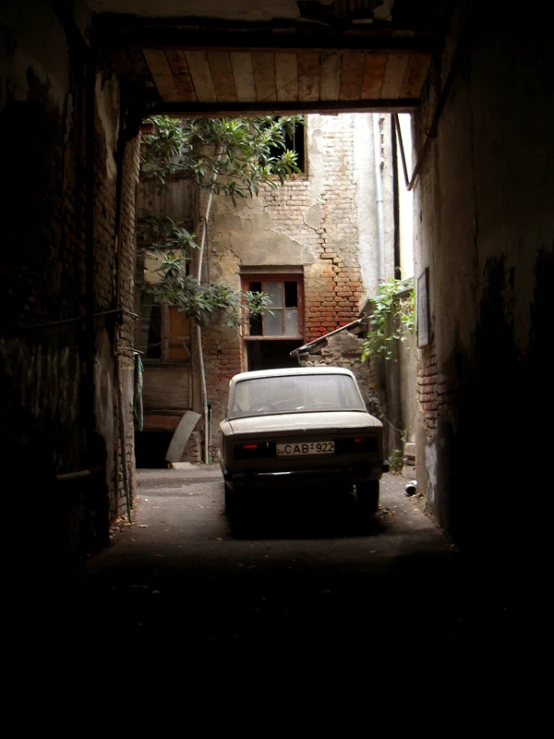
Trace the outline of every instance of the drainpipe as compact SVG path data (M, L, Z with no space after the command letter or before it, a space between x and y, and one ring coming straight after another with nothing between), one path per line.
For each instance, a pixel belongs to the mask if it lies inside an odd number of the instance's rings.
M394 277L401 280L401 261L400 238L400 215L399 192L398 159L398 153L397 138L394 114L391 114L390 118L391 126L392 171L393 179L393 207L394 229Z
M373 121L374 145L374 165L376 196L378 239L378 280L379 286L384 282L385 276L385 252L384 219L383 193L382 180L381 147L381 137L380 114L373 114Z

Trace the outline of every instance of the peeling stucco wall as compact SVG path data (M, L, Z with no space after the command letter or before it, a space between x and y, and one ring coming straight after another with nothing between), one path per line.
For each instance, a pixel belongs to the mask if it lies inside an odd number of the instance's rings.
M384 211L384 244L386 277L392 277L392 219L390 147L390 122L369 114L341 114L336 116L308 115L305 133L307 142L307 163L305 175L295 177L277 189L264 188L258 197L238 201L236 208L228 197L214 197L209 224L204 275L208 281L222 280L239 289L241 267L266 269L295 270L304 277L304 341L309 342L356 319L368 294L375 294L378 289L378 245L373 126L377 126L380 133L383 164L380 174L383 183ZM216 431L225 406L228 382L233 373L246 369L241 354L240 336L236 329L210 325L203 333L204 354L208 376L208 392L212 413L212 443L215 452ZM205 202L199 212L204 212Z
M422 418L418 436L418 480L440 522L463 546L501 550L535 484L539 471L530 460L547 458L550 443L544 430L545 408L553 408L550 372L550 322L553 314L554 170L554 142L550 124L554 110L553 49L536 18L532 28L520 29L516 18L470 14L471 4L460 3L443 57L433 69L415 125L415 149L420 152L440 94L454 59L453 83L415 193L416 277L428 268L432 343L419 351L419 381Z
M307 174L295 178L276 190L265 189L260 197L239 201L236 208L228 197L214 198L209 230L209 245L206 272L210 280L220 276L237 281L240 266L271 265L305 266L307 275L328 274L329 262L335 266L331 279L341 280L338 262L362 275L356 294L359 306L367 294L376 294L379 285L374 266L377 260L376 205L373 139L373 123L379 117L368 114L343 114L335 116L309 115L306 129L308 158ZM384 200L391 203L390 138L385 134L383 148L384 165L387 169L383 170ZM388 204L385 208L385 244L389 253L392 240L392 207ZM387 253L387 276L392 276L392 255ZM329 330L340 325L339 310L334 325ZM340 259L334 259L333 254L340 254Z

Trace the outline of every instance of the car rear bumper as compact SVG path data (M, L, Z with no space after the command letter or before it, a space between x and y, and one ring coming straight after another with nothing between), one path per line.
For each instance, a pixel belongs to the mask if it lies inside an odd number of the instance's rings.
M235 492L246 491L254 489L267 490L274 490L296 487L304 489L308 486L319 485L328 488L332 486L345 487L374 480L378 481L384 472L388 472L389 468L388 463L346 469L334 468L325 469L265 472L257 472L233 473L223 468L223 476L227 485Z

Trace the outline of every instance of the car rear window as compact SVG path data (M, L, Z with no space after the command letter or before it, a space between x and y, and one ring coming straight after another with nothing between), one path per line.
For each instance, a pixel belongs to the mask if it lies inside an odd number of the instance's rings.
M356 384L351 376L338 374L312 375L283 376L249 379L238 382L230 399L229 418L233 418L251 415L264 415L272 413L296 413L335 410L366 410Z

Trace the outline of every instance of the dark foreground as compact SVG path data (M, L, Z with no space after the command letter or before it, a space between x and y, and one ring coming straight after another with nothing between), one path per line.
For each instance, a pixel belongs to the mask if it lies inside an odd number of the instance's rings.
M218 689L243 691L245 678L251 691L276 678L282 686L300 683L307 689L321 684L369 689L378 683L406 689L433 674L433 693L455 680L479 679L511 669L520 644L515 641L509 604L492 579L469 574L462 558L415 500L404 495L405 479L387 474L382 483L381 509L368 529L359 528L353 501L309 490L304 500L269 500L238 521L229 521L223 511L223 487L217 467L200 467L187 470L140 470L135 523L118 527L111 547L73 568L35 633L42 641L36 659L52 660L66 677L117 675L119 679L148 680L202 684L215 680Z

